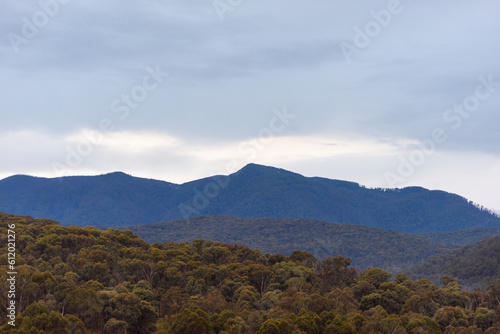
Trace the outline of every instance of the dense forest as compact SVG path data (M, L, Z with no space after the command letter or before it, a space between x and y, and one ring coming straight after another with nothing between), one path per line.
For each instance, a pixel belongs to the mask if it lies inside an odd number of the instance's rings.
M425 279L411 280L404 274L393 275L381 269L373 268L359 271L351 267L349 258L338 256L318 260L307 252L295 251L289 255L262 253L242 245L221 243L198 239L191 242L176 243L172 242L148 244L130 231L112 229L100 230L93 227L60 226L56 221L0 213L2 248L0 263L0 280L6 283L7 269L6 242L7 226L16 224L17 315L15 328L6 323L6 300L2 300L0 332L13 334L70 333L130 333L217 334L256 333L260 334L315 333L347 334L352 333L470 333L500 333L500 280L493 280L483 289L464 290L455 278L445 275L438 286ZM1 284L1 299L7 297L6 284Z
M453 231L476 227L500 227L500 218L487 210L478 207L463 197L442 191L433 191L419 187L411 187L400 189L370 189L353 182L305 176L281 169L253 164L249 164L240 170L227 176L215 176L201 179L179 185L161 181L134 177L120 172L96 176L78 176L58 178L40 178L18 175L0 180L0 211L30 215L37 218L48 217L55 219L66 225L117 227L166 221L204 215L223 215L252 218L258 217L312 219L335 223L355 224L407 233L421 233Z
M475 245L468 245L461 248L439 256L432 257L426 262L411 269L410 275L417 277L426 277L432 280L436 280L443 275L449 275L459 278L461 283L467 286L474 286L480 284L484 286L493 279L500 279L500 236L494 236L496 237L486 238Z
M492 228L469 228L464 230L445 232L424 233L418 234L422 236L438 242L444 242L450 245L455 246L463 246L471 244L475 244L485 238L500 235L500 228L490 227Z
M200 239L242 244L258 249L264 253L280 253L288 256L295 250L299 249L310 253L319 259L340 254L351 259L352 265L359 269L371 267L378 267L393 273L397 273L425 261L428 257L441 254L457 247L445 243L431 240L418 235L406 234L358 225L346 224L337 224L307 219L265 218L242 218L216 215L195 217L160 223L123 227L130 230L149 243L160 242L166 240L178 242Z

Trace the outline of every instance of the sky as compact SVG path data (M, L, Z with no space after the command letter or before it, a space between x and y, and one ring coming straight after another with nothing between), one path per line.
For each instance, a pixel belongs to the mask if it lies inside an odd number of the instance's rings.
M369 187L396 188L419 186L453 192L500 214L500 81L499 0L457 1L392 0L388 1L214 0L51 0L29 1L5 0L0 2L0 163L0 179L16 174L50 177L73 175L94 175L120 171L136 176L181 183L217 174L229 174L251 162L290 170L305 175L353 181Z

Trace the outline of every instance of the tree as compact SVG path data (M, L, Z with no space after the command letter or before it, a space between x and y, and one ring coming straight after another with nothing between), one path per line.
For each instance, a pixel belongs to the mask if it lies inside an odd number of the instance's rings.
M349 258L345 258L342 256L338 256L334 257L329 257L323 260L319 265L319 271L318 275L321 281L320 286L320 292L328 292L335 287L343 288L352 285L354 281L357 276L357 271L353 268L349 268L351 261Z
M357 331L353 325L349 322L347 318L343 317L343 318L336 316L325 329L323 333L326 334L357 334Z
M360 280L350 287L353 293L353 294L358 301L361 301L362 297L365 296L369 295L376 292L376 289L374 285L364 280Z
M236 305L241 309L245 309L249 310L254 308L258 305L257 303L260 298L260 296L256 289L253 286L248 285L242 286L236 290L233 297L236 301Z
M66 308L66 312L78 316L82 320L87 328L95 330L102 328L102 319L103 303L99 300L95 291L83 288L76 288L67 295L65 299Z
M387 282L392 276L393 275L379 268L371 268L359 274L359 280L364 280L372 284L377 290L381 284Z
M348 289L344 289L336 288L329 293L328 293L323 296L324 300L324 308L322 309L318 307L313 308L312 310L318 313L325 311L334 311L338 314L342 315L346 315L351 312L355 311L359 309L359 305L351 291Z
M381 295L381 299L380 304L388 313L399 314L410 292L408 288L402 284L397 284L394 282L388 282L380 284Z
M365 296L362 297L360 302L360 306L362 310L368 310L382 304L383 300L382 294L378 293L372 293L372 294Z
M224 310L227 305L225 298L219 290L213 290L199 300L198 303L201 309L205 311L210 317L215 313L219 313Z
M446 306L436 311L434 316L434 320L440 325L440 328L444 331L446 327L451 326L453 327L468 326L468 318L464 310L460 307L456 307Z
M63 317L68 321L67 329L69 333L74 334L87 334L88 332L86 328L84 323L77 317L73 315L68 314Z
M268 319L262 324L256 334L291 334L292 330L290 326L287 322L283 320L279 321L278 320Z
M172 334L183 334L187 333L194 334L213 334L214 332L207 313L198 308L194 313L188 309L183 310L180 314L177 315L172 326L171 331Z
M239 334L245 332L246 328L246 325L244 320L236 315L233 311L229 310L223 310L220 314L216 314L212 316L211 321L212 322L214 331L217 333Z
M287 288L286 291L287 293L291 294L299 292L303 292L310 293L312 289L312 285L306 281L303 277L293 277L288 280L287 280L285 284Z
M121 321L114 318L111 318L106 324L103 331L103 334L127 334L127 331L129 327L129 324L125 321Z
M316 314L312 312L308 311L302 310L294 320L294 324L297 328L306 333L313 334L317 334L321 333L321 318Z
M42 273L38 272L33 273L31 277L31 281L37 284L43 290L44 294L50 294L56 283L54 276L50 272L46 271Z
M500 279L496 279L492 281L491 281L488 286L488 291L490 295L491 299L491 304L495 304L500 306Z
M225 262L225 259L230 255L230 251L227 248L219 246L210 246L212 247L207 247L202 249L201 255L205 264L208 264L213 263L217 265L220 265Z
M485 330L491 327L498 321L497 318L496 312L492 310L488 310L487 308L478 308L475 313L474 318L474 325L475 325L483 330Z
M35 301L39 296L40 290L40 286L36 283L32 281L32 276L36 272L35 268L29 265L22 265L17 267L17 271L16 284L18 295L18 311L21 312L29 305Z
M33 303L26 308L21 314L18 324L17 330L21 333L35 333L45 333L71 334L70 329L70 323L67 318L64 317L59 313L49 310L45 305L38 303Z
M360 330L361 333L382 333L383 329L381 325L382 320L388 317L387 312L379 305L371 309L363 312L363 318L366 320L362 322L362 326Z
M407 313L412 312L421 314L425 316L432 317L437 310L439 305L433 300L433 292L429 290L418 290L408 295L410 296L406 300L401 313Z
M445 287L441 289L438 289L435 293L435 298L436 302L444 306L458 306L464 308L469 305L471 301L467 294L462 291L462 286L458 283L458 279L450 277L445 275L442 279L442 282Z
M177 286L172 286L174 287L169 288L166 293L162 297L161 302L162 315L170 315L177 314L185 304L188 298L188 294L185 293L181 288Z
M429 334L442 334L439 324L434 320L428 317L423 317L419 319L414 319L410 321L405 328L408 334L418 334L424 332L425 334L425 332Z
M141 300L135 293L120 293L111 299L110 302L112 309L110 316L116 319L127 322L132 333L143 334L153 333L155 330L155 324L158 318L155 310L148 302Z
M402 324L401 320L398 316L393 314L385 318L380 320L380 325L383 333L392 334L403 334L406 332Z
M293 251L289 258L291 261L298 262L307 267L311 267L312 268L317 262L316 258L311 254L310 253L298 250L294 250L296 251Z
M137 283L134 287L133 291L132 292L137 295L140 299L151 303L152 302L154 301L154 292L151 285L148 281L142 280Z
M251 264L249 268L248 278L251 285L255 287L261 296L263 296L267 290L267 288L273 275L272 271L266 266L262 264Z
M280 331L279 326L277 321L270 319L264 322L259 329L256 334L281 334Z

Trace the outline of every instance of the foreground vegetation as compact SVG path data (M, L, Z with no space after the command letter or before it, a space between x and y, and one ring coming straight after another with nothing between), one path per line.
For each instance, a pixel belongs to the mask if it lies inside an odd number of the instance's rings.
M444 276L441 288L424 279L413 281L401 273L393 277L382 269L372 268L359 272L350 267L350 260L341 256L331 257L318 262L310 253L295 251L289 256L277 254L264 254L239 244L225 244L197 239L190 243L146 243L131 232L111 229L103 231L90 227L64 227L51 220L0 214L2 249L0 261L0 280L6 283L7 261L5 246L7 224L16 224L17 311L16 328L6 323L5 299L0 310L0 333L191 333L256 333L260 334L311 333L500 333L500 280L491 281L486 289L464 290L453 277ZM0 297L6 299L6 284L1 284Z

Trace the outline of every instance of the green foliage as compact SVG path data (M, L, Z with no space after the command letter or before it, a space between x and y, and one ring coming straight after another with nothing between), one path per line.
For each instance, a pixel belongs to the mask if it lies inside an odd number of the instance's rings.
M441 330L439 324L434 320L428 317L424 317L416 319L415 319L411 321L407 324L406 329L407 333L413 334L414 333L419 333L426 332L430 334L441 334Z
M271 319L268 319L270 320L265 321L257 332L257 334L291 334L292 332L290 325L285 321L283 320L279 321Z
M481 307L476 310L473 321L475 325L483 330L486 330L494 325L498 320L496 312L483 307Z
M321 259L339 256L350 259L350 263L360 269L371 267L377 267L395 273L406 269L422 262L431 256L440 254L453 248L446 244L430 240L417 235L406 234L358 225L330 223L316 220L283 218L279 219L261 218L240 218L216 215L196 217L160 223L123 227L136 233L150 243L167 240L171 240L175 242L195 241L200 238L230 243L244 244L257 249L264 253L278 253L289 255L293 261L298 261L307 266L315 264L310 262L316 257ZM216 247L204 250L201 260L205 262L216 256L222 259L229 254L216 254ZM346 266L342 263L331 263L330 266L338 270Z
M227 244L199 239L189 242L149 245L130 232L110 229L102 231L93 228L61 227L56 222L0 213L0 233L5 234L7 224L15 222L17 235L24 235L34 240L19 248L17 304L19 313L15 328L8 324L5 310L1 308L0 333L29 334L88 334L92 333L135 334L187 334L322 333L350 334L393 333L497 333L499 329L500 280L492 280L486 289L465 290L455 277L443 276L439 287L424 279L413 281L404 274L397 274L393 281L390 273L377 267L358 271L350 267L352 261L343 255L318 260L308 252L296 251L289 256L263 253L239 244ZM7 280L7 267L3 262L0 266L0 281ZM0 285L0 300L6 306L6 285Z
M21 315L19 321L19 325L13 330L9 331L9 333L31 333L35 334L52 333L70 334L70 321L59 313L49 310L48 307L40 303L34 303L29 306L26 309ZM7 324L3 329L9 328Z
M465 310L459 307L446 306L438 310L437 310L434 316L434 320L438 323L442 330L443 330L449 326L453 327L457 327L468 326L469 322L469 317Z
M455 231L442 232L426 233L418 233L420 235L438 242L446 241L446 243L455 245L458 247L465 246L469 244L474 244L482 240L487 237L492 237L500 235L500 227L485 227L483 228L468 228L463 230Z
M173 323L171 330L171 334L182 334L186 333L199 334L210 334L214 333L210 320L207 313L199 309L193 312L188 309L186 309L178 315L177 315Z
M104 327L103 332L105 334L125 334L128 332L129 324L125 321L121 321L114 318L110 318Z
M442 276L447 275L458 278L459 282L469 288L475 286L480 285L484 287L491 281L495 279L500 279L500 236L490 238L486 238L475 245L469 245L440 256L431 258L425 263L414 268L410 272L410 276L414 278L421 277L426 277L431 279L436 283Z

